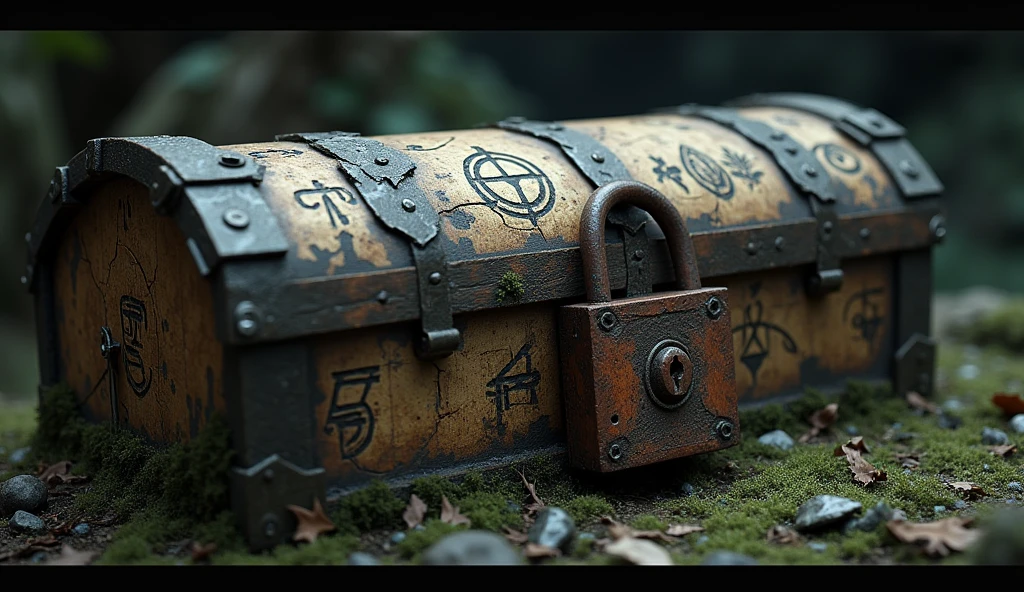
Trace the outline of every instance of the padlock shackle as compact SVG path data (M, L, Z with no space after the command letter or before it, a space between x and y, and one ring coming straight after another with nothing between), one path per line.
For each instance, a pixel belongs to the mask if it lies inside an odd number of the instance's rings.
M675 273L676 283L679 290L693 290L701 287L692 240L682 217L672 203L662 194L650 186L634 181L614 181L599 187L591 194L583 209L580 226L580 245L586 291L589 302L611 302L611 294L605 246L605 224L609 211L617 205L625 203L639 208L649 213L663 231L667 241Z

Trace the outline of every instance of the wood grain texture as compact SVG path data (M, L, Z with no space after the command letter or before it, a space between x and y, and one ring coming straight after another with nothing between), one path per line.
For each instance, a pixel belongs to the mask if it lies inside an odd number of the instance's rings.
M116 356L116 390L119 420L154 440L168 442L185 441L194 436L213 410L224 411L222 387L222 349L214 334L213 301L209 282L201 276L185 245L185 239L171 218L157 215L150 204L147 189L130 179L118 178L99 185L70 226L58 250L54 266L54 280L62 379L72 386L94 419L108 422L111 415L106 363L100 352L100 327L109 326L115 340L123 344Z

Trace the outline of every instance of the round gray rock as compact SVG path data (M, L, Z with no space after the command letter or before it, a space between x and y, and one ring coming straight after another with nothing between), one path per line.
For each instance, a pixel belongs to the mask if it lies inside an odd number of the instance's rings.
M82 523L77 525L72 529L75 534L83 536L89 534L91 530L90 526L86 523Z
M758 562L753 558L742 554L729 551L717 551L707 555L700 565L758 565Z
M850 520L843 529L848 532L855 529L870 532L875 530L882 523L892 519L895 511L884 502L880 502L867 511L861 518Z
M572 545L575 539L577 531L575 523L568 513L558 507L545 507L538 515L535 522L528 531L528 540L533 543L559 549L568 554L572 551Z
M1024 414L1016 414L1009 422L1011 427L1015 432L1020 433L1024 433Z
M758 442L765 445L776 447L783 450L790 450L794 445L794 441L784 430L776 430L764 434L758 438Z
M23 447L25 448L20 448L13 451L7 459L13 464L17 464L23 462L31 451L31 447Z
M795 523L796 529L802 531L813 530L830 526L843 522L862 509L862 505L858 502L845 498L829 495L819 495L801 505L797 512Z
M423 563L429 565L518 565L522 561L517 551L504 537L492 532L471 530L452 534L445 537L426 550L422 557Z
M8 523L11 530L16 533L28 533L33 534L45 532L47 529L45 522L40 518L30 513L18 509Z
M380 561L374 556L368 553L362 552L354 552L349 556L347 561L348 565L380 565Z
M985 427L982 433L982 443L988 445L1004 445L1010 443L1007 434L1001 430Z
M1020 482L1015 481L1008 483L1007 487L1012 491L1020 493L1024 493L1024 486Z
M8 516L20 510L27 512L38 512L46 507L48 496L46 485L39 479L31 475L18 475L9 479L0 486L0 515Z
M406 533L401 531L396 531L398 532L393 533L390 539L391 544L397 545L403 542L407 537Z
M949 399L943 403L941 407L944 411L955 414L964 410L964 405L959 400L955 399Z

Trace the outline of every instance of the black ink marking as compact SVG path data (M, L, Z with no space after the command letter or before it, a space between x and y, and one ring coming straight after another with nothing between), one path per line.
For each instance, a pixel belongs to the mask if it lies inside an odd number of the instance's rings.
M452 211L449 215L449 219L453 227L462 230L469 230L471 225L476 219L472 214L460 209Z
M152 370L147 374L142 354L143 345L141 341L140 327L147 328L148 324L145 306L142 301L131 296L123 295L120 299L122 335L121 348L125 375L130 386L137 396L142 397L146 395L151 386Z
M284 158L297 156L303 154L303 151L294 149L271 149L269 150L249 152L248 155L253 158L260 159L266 158L272 154L279 154Z
M759 299L745 306L743 323L733 328L733 333L740 333L742 342L740 360L750 371L754 385L756 385L758 370L771 352L771 335L774 331L780 336L783 348L790 353L796 353L798 348L792 337L780 326L763 321L763 304Z
M375 419L366 399L373 385L380 382L380 365L332 373L335 383L331 407L324 430L325 434L332 434L338 430L340 451L343 459L351 459L362 453L372 442L375 423ZM353 393L352 387L363 386L358 401L353 402L353 396L345 397L345 393Z
M773 115L773 120L780 124L793 127L799 127L799 121L793 117L782 115Z
M452 173L448 172L450 173L445 173L441 174L435 173L435 178L439 180L451 178L452 177Z
M447 145L456 138L453 136L444 142L434 147L430 148L424 148L420 145L407 145L405 150L410 151L431 151L440 149Z
M463 164L465 177L476 192L492 210L501 215L530 220L534 227L538 227L538 220L553 209L555 201L555 190L552 182L540 168L523 158L509 154L488 151L480 147L472 146L477 151L465 159Z
M169 332L169 324L166 318L162 322L162 327L164 332Z
M496 424L499 434L503 434L506 428L503 418L503 412L509 410L512 406L527 405L535 405L539 402L537 390L541 377L539 371L533 369L530 350L534 344L532 340L524 344L510 362L503 367L496 377L487 383L488 390L486 394L489 398L493 397L496 410ZM514 393L521 393L520 401L512 398Z
M170 389L172 394L176 394L176 385L173 379L170 382Z
M868 343L869 349L873 350L875 346L875 338L879 329L884 322L884 316L879 313L879 304L872 298L881 296L886 290L882 287L864 289L857 292L848 299L844 307L843 321L849 320L851 326L857 333L857 337ZM854 305L858 305L855 310Z
M730 176L714 159L695 149L685 145L680 145L680 156L687 173L695 179L700 185L719 198L728 200L734 195L734 186Z
M656 165L652 170L657 176L657 181L664 184L666 177L674 182L688 194L690 193L689 189L683 182L681 178L681 171L678 167L672 166L666 167L666 162L662 159L649 154L649 159L653 161Z
M129 220L131 217L131 205L129 201L125 200L118 200L118 208L122 218L122 222L124 231L129 231Z
M161 373L164 379L166 379L168 375L168 367L166 361L162 363L161 368Z
M446 203L450 201L449 197L445 194L447 193L443 190L436 190L434 193L435 197L440 201Z
M828 143L816 145L813 149L814 153L832 167L841 172L848 174L855 174L861 170L861 163L857 156L843 147L836 144Z
M347 225L349 221L348 217L344 215L332 195L336 196L342 203L355 204L357 199L347 190L341 187L326 187L317 180L312 180L314 188L295 191L294 198L303 208L314 210L319 209L322 204L329 217L332 227L337 228L339 223ZM319 201L307 204L302 198L308 195L314 195L319 197Z
M729 173L734 177L744 181L748 184L748 188L752 191L755 186L760 184L760 180L764 173L761 171L754 170L754 165L750 157L738 152L733 152L723 146L723 157L721 161L725 166L729 168Z

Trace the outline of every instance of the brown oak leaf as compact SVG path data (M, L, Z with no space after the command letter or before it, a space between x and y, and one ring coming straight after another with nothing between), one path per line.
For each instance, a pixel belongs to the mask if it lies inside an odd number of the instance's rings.
M807 420L812 426L810 430L798 438L799 443L806 443L812 438L816 436L822 431L827 429L835 423L838 417L838 403L831 403L813 413Z
M906 393L906 402L913 408L919 410L926 411L933 414L938 414L940 411L937 405L926 399L921 395L913 390Z
M977 530L969 530L964 527L971 522L971 518L952 517L929 523L917 523L895 520L887 522L887 528L894 537L905 543L924 543L924 550L928 555L943 557L949 555L950 551L962 551L979 538L980 534Z
M680 537L697 532L702 532L705 530L703 527L694 525L670 525L666 531L667 536Z
M336 527L326 515L318 498L314 498L313 510L294 505L288 505L287 507L296 517L299 522L292 540L301 541L314 542L320 534L336 531Z
M403 513L403 518L409 529L414 528L418 525L422 524L427 510L426 504L417 495L412 494L408 505Z
M467 517L459 513L459 509L450 503L446 496L442 496L442 508L440 518L442 522L454 525L464 524L467 525L471 525L471 520Z
M523 544L528 541L528 537L527 533L515 530L512 529L506 526L507 527L503 527L505 534L506 539L515 544Z
M907 453L896 453L895 456L896 460L900 461L902 468L914 469L918 468L920 464L920 458L924 453L912 452Z
M854 477L854 481L863 485L869 485L878 481L883 481L887 480L887 474L882 470L875 467L862 457L861 450L867 450L861 438L856 438L849 443L842 445L833 452L837 456L845 456L849 467Z
M65 460L46 467L39 473L38 478L51 488L63 484L69 484L81 482L88 480L86 476L69 474L72 464L70 461Z
M625 538L648 539L672 543L677 542L672 537L661 531L655 530L637 530L628 525L620 523L608 516L602 516L602 522L608 526L608 534L613 540L617 540Z
M524 506L527 511L527 516L533 515L545 506L544 502L539 497L536 492L534 484L529 483L523 472L517 470L516 472L520 475L525 487L529 494L531 501Z
M527 543L523 550L525 557L533 559L538 558L551 558L558 557L562 554L559 549L535 543Z
M844 448L850 448L865 453L870 453L870 451L860 435L853 438L846 443L839 446L834 450L834 456L845 456Z
M673 565L671 557L665 549L651 541L628 537L624 537L605 546L603 550L607 554L615 556L635 565Z
M955 491L963 494L966 498L971 499L983 497L987 494L981 487L971 482L952 482L945 484Z
M1017 449L1016 445L1008 444L1006 445L1000 445L990 446L989 449L991 453L997 456L1003 457L1007 457L1015 453Z
M995 393L992 398L992 402L1004 412L1008 416L1024 413L1024 399L1020 394L1002 393Z
M198 541L194 541L191 548L191 557L193 562L199 562L208 560L211 555L216 551L217 547L215 543L200 544Z
M768 542L779 544L798 544L802 542L802 537L795 531L783 525L774 525L767 532L766 538Z
M98 551L80 551L75 549L68 545L63 545L59 556L53 560L47 561L47 565L87 565L100 554Z

